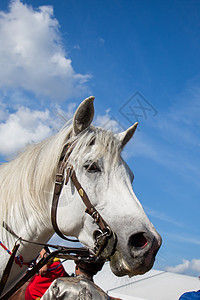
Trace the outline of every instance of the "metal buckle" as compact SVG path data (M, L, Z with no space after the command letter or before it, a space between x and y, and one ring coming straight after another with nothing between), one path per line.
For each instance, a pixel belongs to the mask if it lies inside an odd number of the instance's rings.
M59 173L56 174L56 179L55 184L57 184L62 185L64 181L64 179L63 174Z
M94 211L91 216L92 216L96 224L97 222L98 224L99 218L99 213L96 211ZM99 230L100 230L100 229L99 228Z
M112 255L115 249L116 243L116 236L112 230L107 226L105 231L103 231L100 229L95 230L93 234L94 242L95 240L94 245L95 245L94 250L96 257L100 256L101 258L106 260L110 258Z

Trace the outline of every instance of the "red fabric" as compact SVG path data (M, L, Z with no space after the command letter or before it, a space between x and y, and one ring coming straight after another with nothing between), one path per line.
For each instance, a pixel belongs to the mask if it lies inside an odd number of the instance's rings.
M62 265L59 266L60 262L61 261L57 261L52 263L48 266L48 269L52 269L54 270L49 270L45 276L35 275L30 282L26 290L25 296L25 300L34 300L38 298L38 297L42 297L42 296L46 291L54 280L59 277L67 277L68 275L65 271Z

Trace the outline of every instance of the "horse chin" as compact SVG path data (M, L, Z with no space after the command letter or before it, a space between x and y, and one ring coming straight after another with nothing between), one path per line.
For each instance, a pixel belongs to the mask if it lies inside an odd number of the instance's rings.
M120 252L116 250L112 257L110 259L110 266L112 271L116 276L121 277L127 275L130 277L137 275L141 275L149 271L152 267L154 263L155 259L155 257L152 257L151 260L143 259L139 260L135 259L131 264L131 265L123 258L121 252Z

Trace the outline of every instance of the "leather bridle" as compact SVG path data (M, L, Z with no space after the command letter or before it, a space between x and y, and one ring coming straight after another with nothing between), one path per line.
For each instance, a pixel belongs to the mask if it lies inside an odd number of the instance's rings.
M71 146L70 144L65 145L61 154L58 166L58 170L56 175L56 179L54 189L52 204L51 213L51 219L53 227L56 233L63 239L74 242L80 242L77 240L71 239L65 236L60 230L57 223L57 211L59 199L64 184L67 185L70 177L72 181L82 200L86 207L85 212L89 214L93 218L94 222L98 225L99 229L95 230L93 234L94 241L95 247L93 251L93 254L98 257L101 257L101 259L109 259L112 255L114 253L117 240L115 233L114 233L100 214L92 204L87 194L84 189L81 185L77 178L76 173L72 165L68 164L68 159L72 151L70 150Z

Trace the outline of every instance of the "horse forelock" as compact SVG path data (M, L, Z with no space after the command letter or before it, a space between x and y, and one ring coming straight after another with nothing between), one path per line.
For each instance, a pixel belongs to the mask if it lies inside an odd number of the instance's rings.
M121 151L121 146L120 142L114 135L111 131L107 131L101 128L91 126L88 128L78 136L73 136L67 141L71 146L68 150L67 156L69 156L69 162L75 163L77 165L82 165L85 159L85 155L91 152L91 146L95 146L95 152L93 152L93 155L90 160L95 161L102 157L104 158L104 170L105 172L117 162L119 158Z
M19 213L24 220L32 213L36 216L37 221L45 223L45 220L49 220L49 210L47 210L46 203L49 196L53 194L53 186L60 156L65 145L70 144L73 149L69 157L69 161L74 161L78 164L81 164L86 153L90 152L91 145L95 143L95 155L94 160L102 156L105 157L105 170L119 159L120 151L120 142L114 137L113 133L102 129L91 126L79 135L75 136L72 133L72 126L71 124L61 129L57 134L39 143L28 146L26 150L18 156L12 161L1 166L0 169L1 191L0 197L4 207L1 221L6 221L11 210L19 209Z

